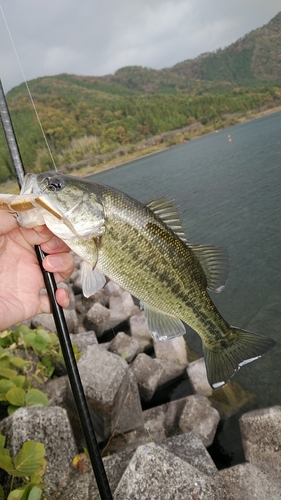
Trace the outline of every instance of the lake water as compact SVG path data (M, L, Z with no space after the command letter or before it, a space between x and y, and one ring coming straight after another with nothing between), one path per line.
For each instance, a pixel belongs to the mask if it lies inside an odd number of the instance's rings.
M227 285L221 294L212 294L212 298L222 314L230 324L270 336L277 341L277 346L265 357L242 368L235 377L240 384L258 395L257 406L269 406L281 403L281 328L280 311L281 299L280 286L281 226L280 222L281 200L281 112L273 114L223 130L104 172L94 175L92 179L118 188L143 202L155 197L166 196L180 206L188 240L193 243L207 243L225 247L230 254L231 270ZM191 329L186 336L189 347L201 355L201 340ZM233 143L228 142L229 133Z

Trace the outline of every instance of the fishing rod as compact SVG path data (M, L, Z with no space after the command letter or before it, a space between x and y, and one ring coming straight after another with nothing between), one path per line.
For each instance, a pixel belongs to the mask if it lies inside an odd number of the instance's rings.
M98 445L81 380L70 339L69 333L63 310L58 304L55 298L55 294L57 287L53 274L46 271L43 267L42 263L45 255L39 246L35 246L35 250L40 267L42 272L52 311L69 379L78 413L96 480L100 495L101 500L112 500L112 495ZM16 175L19 187L21 188L25 175L25 171L16 138L1 80L0 78L0 114L6 140Z

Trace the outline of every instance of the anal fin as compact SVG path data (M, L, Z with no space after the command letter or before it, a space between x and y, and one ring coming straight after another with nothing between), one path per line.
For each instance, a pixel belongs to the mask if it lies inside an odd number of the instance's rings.
M148 326L148 329L154 339L157 339L163 341L172 339L178 336L183 336L186 332L184 325L181 320L173 316L166 314L161 311L146 304L141 303L141 307L145 310L144 311Z

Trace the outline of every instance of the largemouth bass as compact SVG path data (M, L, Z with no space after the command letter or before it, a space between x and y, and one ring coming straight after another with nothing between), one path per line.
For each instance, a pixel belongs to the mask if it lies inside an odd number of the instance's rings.
M210 245L191 245L186 240L177 209L164 198L143 204L118 190L99 183L51 172L40 174L27 174L21 193L22 198L30 196L33 200L32 208L18 213L17 218L20 225L30 227L45 223L51 231L66 242L69 247L83 259L82 274L83 292L87 297L99 290L105 283L105 275L141 301L151 335L161 340L166 340L186 333L184 322L201 336L209 384L215 389L224 385L240 367L259 358L275 346L275 340L231 326L222 317L209 296L208 290L220 292L225 285L228 276L229 266L228 256L224 250Z

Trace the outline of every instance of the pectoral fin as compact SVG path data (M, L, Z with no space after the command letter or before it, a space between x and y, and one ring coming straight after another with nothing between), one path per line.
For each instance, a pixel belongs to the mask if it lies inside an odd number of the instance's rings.
M148 326L148 329L154 339L157 339L163 341L172 339L178 336L184 335L186 332L184 325L181 320L173 316L165 314L157 309L151 307L146 304L141 303L141 307L145 310L144 311Z
M81 264L81 270L82 290L85 297L87 298L99 291L105 285L106 281L105 276L95 268L93 270L92 265L85 261L84 260Z

